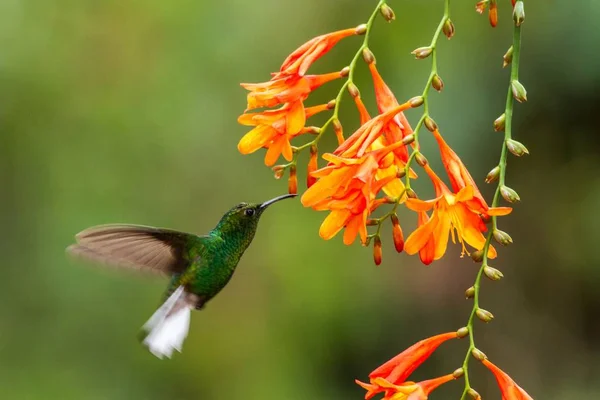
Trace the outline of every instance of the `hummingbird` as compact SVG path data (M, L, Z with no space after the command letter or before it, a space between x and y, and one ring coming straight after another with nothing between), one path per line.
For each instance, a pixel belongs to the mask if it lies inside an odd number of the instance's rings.
M174 350L181 352L184 341L188 334L192 309L199 310L225 287L230 280L243 254L254 238L258 223L264 211L275 202L296 196L289 193L261 203L240 203L224 214L214 229L202 236L172 230L139 225L113 224L95 226L84 230L76 235L76 243L67 248L67 254L107 265L159 273L171 278L163 299L163 303L142 327L141 342L158 358L171 357Z

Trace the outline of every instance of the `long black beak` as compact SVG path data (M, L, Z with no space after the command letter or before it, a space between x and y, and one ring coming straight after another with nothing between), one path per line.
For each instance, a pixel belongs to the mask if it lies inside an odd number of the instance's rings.
M265 202L260 205L260 209L264 209L268 207L270 205L281 200L288 199L286 198L291 198L296 196L296 194L285 194L287 195L282 195L274 198Z

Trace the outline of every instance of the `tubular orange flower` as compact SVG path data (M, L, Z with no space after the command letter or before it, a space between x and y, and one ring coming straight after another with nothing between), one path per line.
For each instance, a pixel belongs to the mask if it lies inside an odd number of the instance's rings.
M273 107L280 104L301 101L305 100L312 91L324 84L332 80L337 79L346 75L346 69L341 71L320 75L295 76L278 78L262 83L240 83L242 87L250 91L247 96L247 110L264 107Z
M402 385L411 374L415 370L443 343L447 341L458 337L457 332L450 332L431 337L420 341L402 352L377 368L369 374L370 382L369 384L358 381L355 382L367 390L365 399L369 399L379 392L383 392L388 390L387 385Z
M487 359L485 359L481 362L494 374L502 395L502 400L533 400L533 398L523 389L514 382L511 377Z
M455 378L451 373L437 378L416 383L412 382L404 382L401 384L395 385L382 378L375 378L374 383L384 390L385 394L382 400L427 400L430 393L441 385L455 379ZM363 383L359 381L355 382L368 391L369 391L373 385Z
M309 67L319 58L328 52L342 39L346 37L359 34L360 30L357 28L351 28L318 36L305 43L290 54L282 64L279 72L273 74L274 78L284 77L293 75L304 76Z
M427 265L432 261L441 258L447 250L448 238L451 233L453 241L458 240L462 245L462 255L469 254L465 246L465 242L478 250L482 249L485 243L485 238L483 234L487 229L479 213L479 202L474 202L475 196L473 186L467 185L457 193L452 193L429 166L425 165L425 169L434 185L437 197L433 200L425 201L417 199L407 199L406 204L409 209L423 213L433 208L432 218L425 222L425 216L420 222L419 226L407 239L405 245L406 252L411 255L419 252L422 262ZM498 208L486 208L486 215L507 215L512 209ZM496 250L490 245L488 255L491 259L496 257Z
M302 133L306 119L318 113L329 109L327 104L304 108L300 102L285 103L281 108L274 110L268 110L257 113L247 113L242 115L238 118L238 122L244 125L256 127L242 137L238 145L238 150L243 154L249 154L254 152L263 147L267 147L268 149L265 159L265 164L269 166L273 165L282 153L287 162L292 160L292 151L290 140L294 137Z

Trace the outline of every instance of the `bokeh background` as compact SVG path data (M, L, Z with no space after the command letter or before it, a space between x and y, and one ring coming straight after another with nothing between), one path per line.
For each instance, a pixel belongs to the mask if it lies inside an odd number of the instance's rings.
M195 313L184 351L169 361L158 361L135 341L138 329L157 306L166 282L155 278L87 266L67 259L63 251L77 232L91 225L113 222L141 223L200 233L208 232L228 208L240 201L261 201L287 191L285 180L275 181L260 154L241 156L235 146L246 130L235 121L245 106L245 93L237 83L265 81L292 49L315 35L363 23L376 1L182 0L0 0L0 319L0 399L16 399L360 399L364 392L352 382L419 339L463 326L472 305L462 294L475 278L476 264L459 257L459 246L452 246L445 259L425 268L416 258L394 253L389 229L384 238L384 264L375 268L369 249L320 240L317 231L324 214L302 208L298 201L282 202L265 214L257 235L229 286L200 313ZM600 252L600 143L598 125L600 110L600 1L576 2L527 2L521 76L531 101L516 107L515 136L530 148L531 156L509 161L508 182L524 199L500 225L512 235L516 244L502 250L494 264L507 277L499 283L484 282L482 305L497 316L491 325L476 324L476 344L536 399L600 399ZM501 139L490 123L503 111L508 75L500 60L511 39L508 1L500 3L500 26L491 30L486 17L474 13L474 0L451 5L457 32L453 41L440 40L439 70L447 86L442 94L432 93L432 114L479 183L497 161ZM415 61L409 51L428 43L443 10L442 1L390 1L398 17L393 25L377 20L371 42L381 73L401 100L421 93L429 68L428 61ZM454 370L462 362L467 342L454 342L441 348L414 376L420 380ZM350 37L314 67L316 72L341 69L359 46L360 39ZM473 362L474 385L486 399L500 398L491 374ZM373 111L373 89L362 65L357 80L366 101ZM456 399L463 382L443 386L431 398ZM316 92L312 104L332 98L339 87L336 81ZM347 132L358 120L347 98L343 111ZM425 131L424 140L431 162L439 164L432 140ZM415 226L414 215L400 215L407 232ZM407 114L414 124L419 114Z

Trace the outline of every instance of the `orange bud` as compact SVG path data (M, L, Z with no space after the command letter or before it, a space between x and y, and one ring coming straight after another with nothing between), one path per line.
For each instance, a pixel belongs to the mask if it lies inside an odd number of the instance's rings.
M316 171L318 168L318 150L316 146L312 145L310 149L310 157L307 169L307 179L306 183L308 189L318 180L312 176L312 172Z
M400 253L404 248L404 241L403 232L396 214L392 214L390 218L393 226L392 229L393 239L396 251Z
M490 23L492 27L496 27L498 19L497 7L496 0L490 0L489 7L489 15L488 13Z
M327 104L327 109L334 109L336 106L337 102L334 98L333 100L330 100Z
M376 265L380 265L382 261L382 251L381 240L379 236L375 236L374 239L373 255L374 261Z
M294 165L290 166L290 173L288 181L288 192L291 194L297 194L297 182L296 167L297 166Z
M332 121L333 126L334 134L335 132L338 141L338 145L341 145L344 141L343 133L343 129L340 121L337 118Z

